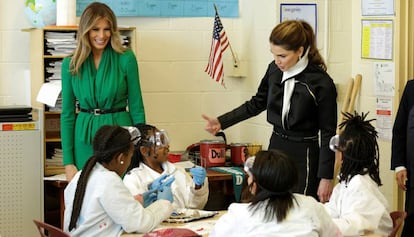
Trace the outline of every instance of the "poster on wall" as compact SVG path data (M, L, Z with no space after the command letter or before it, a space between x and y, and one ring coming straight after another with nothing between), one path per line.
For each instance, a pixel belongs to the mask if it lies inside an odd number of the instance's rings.
M362 37L361 48L361 57L364 58L373 59L392 60L393 50L393 20L369 19L363 19L362 22L361 33Z
M317 5L315 4L303 4L283 3L281 4L280 5L280 22L282 22L286 20L302 20L308 22L313 28L316 35L317 33Z
M381 139L389 141L392 140L392 130L393 124L392 113L393 115L392 109L393 111L392 105L393 101L392 97L377 97L376 100L376 129L378 132L378 137Z
M374 85L375 95L378 96L394 96L395 90L395 72L394 63L392 62L374 62L373 67L374 65L373 71L374 69Z
M363 16L390 16L395 15L394 8L394 0L362 0L361 3L361 11Z
M221 17L238 17L239 15L238 0L223 0L219 1L215 0L192 1L184 0L149 0L145 1L129 0L76 0L76 15L80 16L87 5L96 1L105 3L112 9L117 16L133 16L156 17L215 17L214 3L215 4Z

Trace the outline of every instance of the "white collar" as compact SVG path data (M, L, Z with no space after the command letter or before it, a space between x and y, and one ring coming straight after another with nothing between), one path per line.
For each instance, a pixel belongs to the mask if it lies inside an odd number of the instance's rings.
M283 72L282 83L286 80L298 74L304 70L307 66L308 64L308 60L309 46L304 56L293 66L287 71Z

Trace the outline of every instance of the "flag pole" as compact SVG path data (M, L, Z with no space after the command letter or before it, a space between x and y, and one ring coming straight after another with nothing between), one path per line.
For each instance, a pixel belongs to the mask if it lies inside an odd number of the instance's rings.
M232 56L233 60L233 66L234 68L238 68L238 65L239 61L237 56L234 52L230 43L230 40L228 43ZM213 4L214 6L215 11L217 15L219 15L218 12L218 10L215 4Z

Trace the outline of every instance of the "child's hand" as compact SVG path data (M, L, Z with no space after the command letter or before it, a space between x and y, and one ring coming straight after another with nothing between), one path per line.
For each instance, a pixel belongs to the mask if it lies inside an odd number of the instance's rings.
M190 169L190 173L192 174L194 183L197 185L203 185L206 177L206 172L205 168L201 167L195 167Z
M173 195L171 189L171 187L169 186L165 186L162 191L158 191L157 199L159 200L161 199L170 201L172 203L174 199L173 200Z
M149 190L151 191L144 192L142 195L143 202L143 206L146 207L148 206L157 200L157 191L155 190Z
M156 179L151 183L148 186L148 190L156 190L160 189L161 186L163 182L168 176L167 174L164 174L162 175Z

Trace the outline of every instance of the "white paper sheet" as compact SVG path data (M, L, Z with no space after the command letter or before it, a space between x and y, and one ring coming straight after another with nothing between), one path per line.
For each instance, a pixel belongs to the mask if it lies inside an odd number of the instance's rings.
M37 96L36 100L49 106L54 107L55 107L56 103L56 102L61 91L61 81L54 81L52 82L44 83L40 89Z

